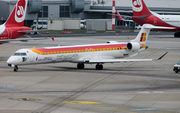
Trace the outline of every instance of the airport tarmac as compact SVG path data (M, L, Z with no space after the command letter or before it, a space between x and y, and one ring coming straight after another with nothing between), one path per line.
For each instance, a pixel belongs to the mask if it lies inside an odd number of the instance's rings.
M15 51L22 48L43 47L45 46L70 45L102 43L112 40L124 41L128 41L135 38L137 36L92 36L70 37L56 37L54 42L50 40L44 40L24 42L16 42L0 45L0 89L0 113L180 113L180 74L173 73L173 66L180 58L180 38L175 38L171 35L162 35L161 36L155 35L150 35L147 44L150 47L146 50L139 53L141 54L131 58L158 58L166 52L168 51L168 53L161 61L145 62L127 62L111 64L104 64L104 70L95 70L95 65L85 65L85 70L78 70L76 67L77 64L67 63L47 64L23 66L19 66L18 72L14 72L13 69L7 66L6 61Z

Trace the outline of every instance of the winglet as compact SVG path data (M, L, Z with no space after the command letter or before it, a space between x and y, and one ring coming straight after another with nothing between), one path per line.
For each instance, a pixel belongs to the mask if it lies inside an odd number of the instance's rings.
M160 60L169 52L166 52L166 53L162 55L162 56L157 59L153 59L156 60Z
M51 38L54 42L54 39L55 35L52 37Z

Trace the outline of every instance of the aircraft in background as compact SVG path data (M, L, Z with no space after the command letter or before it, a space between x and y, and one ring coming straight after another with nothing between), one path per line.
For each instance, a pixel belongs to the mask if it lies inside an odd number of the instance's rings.
M168 31L175 32L174 37L180 37L180 15L160 15L156 13L149 10L143 0L132 0L133 15L132 17L136 23L140 24L142 26L144 24L151 24L155 26L172 27L174 27L174 29L155 29L157 30Z
M165 27L159 27L148 24L144 24L141 29L139 33L135 39L130 41L131 42L124 42L110 41L106 43L100 44L77 45L73 46L67 46L47 47L39 48L21 49L16 51L7 61L8 66L13 67L15 72L18 71L18 66L23 65L29 65L40 64L51 63L68 62L77 63L77 68L80 69L84 69L85 65L83 64L96 64L95 68L98 70L102 70L103 68L103 64L106 63L111 63L139 61L154 61L159 60L167 54L166 52L164 55L157 59L122 59L122 58L135 56L141 51L147 49L146 42L148 38L149 34L151 28L155 28L168 29Z
M29 33L34 32L41 31L39 30L30 30L32 29L28 27L24 27L24 24L26 13L27 8L28 0L19 0L11 13L7 20L4 24L0 25L0 44L7 43L11 41L19 41L36 40L41 40L45 38L20 38L19 37L23 36ZM15 38L19 38L18 40Z
M127 20L123 19L119 12L116 10L117 15L120 20L122 21L131 22L135 22L132 20Z

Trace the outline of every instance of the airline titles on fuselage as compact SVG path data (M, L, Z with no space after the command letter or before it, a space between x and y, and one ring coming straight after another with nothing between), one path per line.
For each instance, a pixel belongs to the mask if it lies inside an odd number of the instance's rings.
M52 59L52 57L45 57L42 59L38 59L38 58L37 56L36 61L51 61Z

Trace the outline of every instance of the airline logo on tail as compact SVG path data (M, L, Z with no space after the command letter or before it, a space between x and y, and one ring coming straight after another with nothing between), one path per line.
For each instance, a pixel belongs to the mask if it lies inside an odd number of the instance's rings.
M25 17L25 12L26 0L20 0L17 5L16 7L15 14L15 18L16 22L20 23L20 22L24 21Z
M133 10L137 12L138 12L142 11L143 7L142 2L141 0L132 0L133 4L132 2L133 6Z
M146 33L142 33L141 36L140 42L145 42L146 40Z

